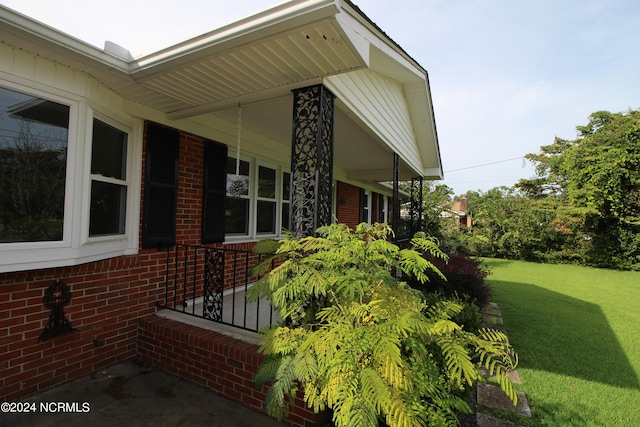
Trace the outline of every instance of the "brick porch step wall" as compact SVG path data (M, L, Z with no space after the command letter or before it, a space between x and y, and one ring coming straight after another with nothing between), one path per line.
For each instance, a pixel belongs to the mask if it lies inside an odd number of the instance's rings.
M254 376L263 358L258 352L257 335L231 327L220 325L201 319L176 319L174 313L161 312L138 320L138 355L143 361L156 365L173 374L206 387L216 394L228 398L254 410L265 413L265 395L267 388L257 389L254 384ZM302 399L298 396L295 407L283 423L296 427L307 427L322 425L320 418L305 406Z

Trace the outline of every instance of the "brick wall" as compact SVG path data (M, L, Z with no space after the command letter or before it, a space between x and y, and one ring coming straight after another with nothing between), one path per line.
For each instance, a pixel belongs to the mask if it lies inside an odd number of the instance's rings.
M184 244L200 244L202 232L202 217L204 181L204 139L187 133L182 132L180 136L179 168L178 179L178 191L176 215L176 242Z
M125 256L79 266L0 274L0 396L0 400L11 400L41 391L77 378L134 356L136 352L137 318L155 313L155 303L160 295L162 276L159 272L159 262L164 266L164 254L144 253L134 256ZM74 330L70 333L41 342L39 338L48 322L50 311L43 304L44 291L56 280L60 280L67 285L71 293L71 299L64 311Z
M355 228L360 222L360 188L337 180L336 191L336 216L339 222L345 224L351 228Z
M139 321L138 353L142 360L161 367L169 372L207 387L217 394L233 400L257 411L265 412L265 399L266 387L256 389L253 378L264 356L257 353L258 346L217 332L154 315L143 318ZM298 397L295 407L283 422L288 425L301 427L317 425L324 425L324 420L319 420L313 412L306 408L302 399Z

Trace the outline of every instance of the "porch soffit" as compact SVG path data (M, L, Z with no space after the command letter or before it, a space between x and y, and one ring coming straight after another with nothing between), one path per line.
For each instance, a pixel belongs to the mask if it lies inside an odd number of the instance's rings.
M365 50L358 41L350 38L333 17L264 38L254 39L239 46L220 45L216 44L195 51L170 63L161 63L155 66L147 66L132 71L131 77L142 86L179 102L180 107L171 111L164 111L170 119L180 119L215 111L243 102L248 102L280 96L295 88L320 83L325 76L368 67L368 45Z

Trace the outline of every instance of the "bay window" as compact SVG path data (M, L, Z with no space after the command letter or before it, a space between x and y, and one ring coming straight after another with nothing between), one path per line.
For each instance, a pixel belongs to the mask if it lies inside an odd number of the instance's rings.
M54 94L8 82L6 87L0 87L0 272L4 272L71 265L137 252L136 196L129 189L140 181L131 178L131 166L136 154L131 151L130 133L125 127L97 119L93 110L79 97L68 98L58 92ZM117 117L127 121L120 112L113 112Z

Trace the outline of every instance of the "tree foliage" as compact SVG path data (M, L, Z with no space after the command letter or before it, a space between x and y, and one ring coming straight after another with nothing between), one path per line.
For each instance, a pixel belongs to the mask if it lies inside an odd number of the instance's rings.
M280 241L274 257L280 258L279 266L267 273L251 290L252 298L268 297L285 322L264 334L260 351L266 355L256 376L256 383L262 385L271 382L266 401L269 413L279 418L285 416L298 391L303 393L306 404L316 412L330 409L336 426L377 426L381 419L390 426L456 425L458 413L470 410L460 393L480 378L476 359L490 370L513 400L517 397L506 375L515 365L514 355L504 334L486 330L472 335L450 319L463 308L455 302L441 301L427 306L423 294L396 279L402 273L425 280L427 272L437 270L423 255L439 258L445 257L434 241L419 233L411 240L412 248L402 250L389 241L390 227L382 224L369 225L361 224L354 231L342 224L319 228L317 237L287 238Z
M526 156L535 163L538 176L537 190L541 193L558 196L564 208L555 219L557 223L577 235L585 242L581 248L587 263L597 266L621 268L637 268L640 264L640 110L631 110L625 113L613 113L601 111L592 114L587 125L577 127L578 137L574 140L556 139L552 145L541 147L541 153ZM519 187L536 187L531 180L522 180Z
M558 197L551 195L540 197L529 197L519 192L514 188L501 187L482 192L468 192L469 208L473 215L474 224L472 233L466 237L466 245L468 252L476 255L541 262L546 261L575 262L578 255L573 252L576 238L573 230L567 227L568 222L557 219L566 217L565 208Z
M625 113L596 112L591 115L587 125L577 127L577 138L573 140L556 138L552 144L541 147L541 152L525 156L535 165L536 178L520 180L513 188L501 187L484 192L470 192L466 194L474 222L473 232L463 237L466 250L471 254L534 261L568 262L600 267L640 270L640 110L631 110Z

